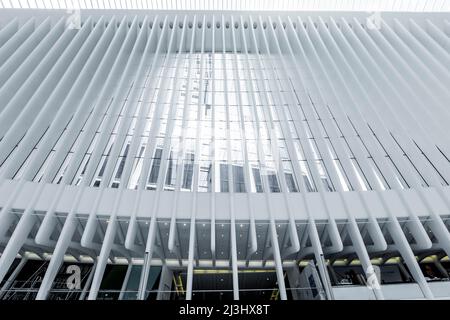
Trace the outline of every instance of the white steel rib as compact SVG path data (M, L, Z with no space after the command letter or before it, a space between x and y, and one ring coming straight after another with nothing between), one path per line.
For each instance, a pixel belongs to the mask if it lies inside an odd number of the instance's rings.
M192 299L196 268L230 270L232 297L239 300L241 271L250 268L274 268L280 300L289 298L284 278L287 269L305 260L314 259L328 299L333 297L328 268L337 259L358 260L367 279L374 277L374 260L398 257L403 261L424 299L440 297L421 270L420 260L428 256L446 257L450 252L450 138L447 131L450 118L450 17L449 13L341 12L318 12L110 10L83 9L79 14L53 8L49 10L0 9L0 282L7 279L0 292L2 297L33 254L49 262L37 290L36 299L48 299L63 262L70 257L80 261L89 257L96 262L87 276L80 298L97 299L107 266L125 260L128 266L119 299L123 298L134 267L140 266L136 299L147 299L152 266L167 266L186 270L186 299ZM375 299L387 298L382 285L372 288ZM450 298L450 281L444 287ZM6 1L0 1L2 7L9 8Z

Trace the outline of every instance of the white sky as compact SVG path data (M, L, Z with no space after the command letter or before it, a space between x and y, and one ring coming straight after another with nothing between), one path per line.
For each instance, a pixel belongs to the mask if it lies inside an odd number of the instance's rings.
M49 8L62 9L71 8L92 9L154 9L197 10L307 10L354 11L450 11L450 0L0 0L0 8Z

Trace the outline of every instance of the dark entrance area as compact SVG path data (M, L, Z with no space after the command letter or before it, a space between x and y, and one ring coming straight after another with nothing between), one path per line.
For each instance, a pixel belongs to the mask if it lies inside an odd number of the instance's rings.
M193 279L193 294L192 299L198 301L233 301L233 282L231 270L196 270ZM239 272L239 296L240 300L248 301L255 300L261 301L266 300L276 300L279 298L277 280L275 271L263 270L243 270ZM186 273L181 275L185 284Z

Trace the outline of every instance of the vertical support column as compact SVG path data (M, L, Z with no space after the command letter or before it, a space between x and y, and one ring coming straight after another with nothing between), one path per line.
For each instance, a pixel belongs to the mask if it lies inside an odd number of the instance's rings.
M429 286L422 272L414 254L397 220L393 221L391 220L388 224L388 228L397 248L408 267L414 279L419 286L425 298L430 299L434 299L434 295L433 295Z
M146 296L146 291L148 280L150 269L150 265L155 244L156 227L157 227L156 217L154 216L151 221L147 240L142 271L139 284L139 288L137 298L139 300L144 300Z
M440 261L439 257L438 256L434 256L433 258L433 262L436 267L439 271L444 277L449 278L449 274L445 268Z
M123 193L126 188L129 176L131 172L133 160L132 156L137 151L144 128L146 116L148 114L149 104L146 104L140 108L137 124L134 128L134 133L128 150L130 156L126 159L120 181L120 189L115 201L112 214L111 214L98 260L98 266L94 276L93 284L89 296L90 301L95 299L98 291L107 261L109 255L116 235L117 225L118 224L117 217L121 199ZM148 62L151 49L151 44L155 33L153 28L151 34L144 49L143 57L142 57L136 82L137 83L131 95L130 101L135 101L140 95L139 91L144 84L146 72L150 69L150 77L154 76L155 64L155 59L150 67L146 68L143 66ZM102 182L109 183L115 165L115 161L110 161L106 167ZM110 155L111 159L115 159L119 153L123 142L116 141ZM130 125L131 119L121 123L118 136L124 136L125 130L129 130L128 126ZM146 16L143 21L144 26L148 26L148 17Z
M286 290L282 265L282 261L280 252L279 247L278 236L276 230L275 221L272 219L270 222L271 244L275 261L277 280L280 293L280 299L283 300L287 300L287 295Z
M152 207L152 213L144 257L144 262L139 285L138 299L141 300L145 299L146 294L146 290L150 269L150 264L154 249L156 245L155 240L157 224L157 213L159 205L161 193L164 189L165 177L166 170L168 163L167 159L170 147L170 137L172 133L174 125L174 118L177 110L176 101L180 84L180 82L176 81L174 83L167 124L164 136L164 143L161 157L162 163L159 169L159 172L157 180L155 200ZM185 35L184 28L179 44L178 51L174 48L177 53L175 61L175 78L179 77L180 54L183 50L183 46L185 46ZM174 40L177 28L174 26L168 46L167 55L171 53L173 41ZM178 16L174 17L173 25L176 27ZM183 22L186 23L186 15Z
M276 268L277 279L280 292L280 296L282 300L286 300L287 298L286 290L284 282L284 278L282 260L278 242L278 237L275 225L275 221L270 204L269 196L270 188L267 175L264 178L265 169L267 171L264 151L261 140L258 138L257 143L257 150L261 165L263 189L264 191L266 203L269 209L269 217L270 223L266 243L271 240L272 249ZM254 29L251 27L251 38L253 45L253 49L257 55L260 69L264 69L259 54L259 50L257 42L257 38ZM273 128L270 124L266 126L270 136L272 151L273 154L278 154L277 150L274 145L278 144L274 137ZM257 135L259 138L260 129L260 123L257 111L252 114L258 135ZM254 109L256 109L255 94L253 86L249 86L249 90L252 94L252 102ZM262 76L263 85L260 85L264 87L259 89L266 94L262 98L267 99L267 87ZM250 66L248 56L248 49L245 42L246 56L247 65ZM264 116L270 121L270 115L264 112ZM250 25L253 26L253 20L249 15ZM267 111L264 107L262 111ZM285 184L283 184L283 189L285 189ZM263 251L263 260L265 256Z
M202 117L201 107L202 103L201 101L203 84L203 70L205 43L205 36L206 30L205 26L206 22L206 18L204 15L202 25L204 26L202 30L202 39L200 65L199 93L199 97L197 109L197 118L196 141L194 162L193 183L193 199L191 211L191 217L189 251L188 262L186 300L192 300L193 272L194 267L193 262L195 253L195 249L196 237L196 225L195 220L198 207L197 203L198 191L199 169L198 160L200 156L200 142L202 130L202 125L201 121ZM192 41L191 48L191 52L192 54L194 44ZM213 15L212 24L214 29L214 17ZM194 16L194 26L196 21L196 16ZM197 255L197 259L199 259L198 254Z
M230 241L231 261L233 285L233 296L234 300L239 300L239 281L238 277L237 254L236 227L234 201L234 178L232 173L233 165L232 167L231 146L230 117L229 111L227 70L225 59L225 55L227 50L226 43L225 27L225 20L222 14L222 64L224 72L224 82L226 118L226 130L227 152L227 163L228 171L227 169L229 189L230 217Z
M117 228L117 224L113 222L110 222L111 225L109 226L103 242L102 248L97 260L97 265L95 269L94 275L88 298L88 300L95 300L97 297L107 264L110 251L113 244Z

